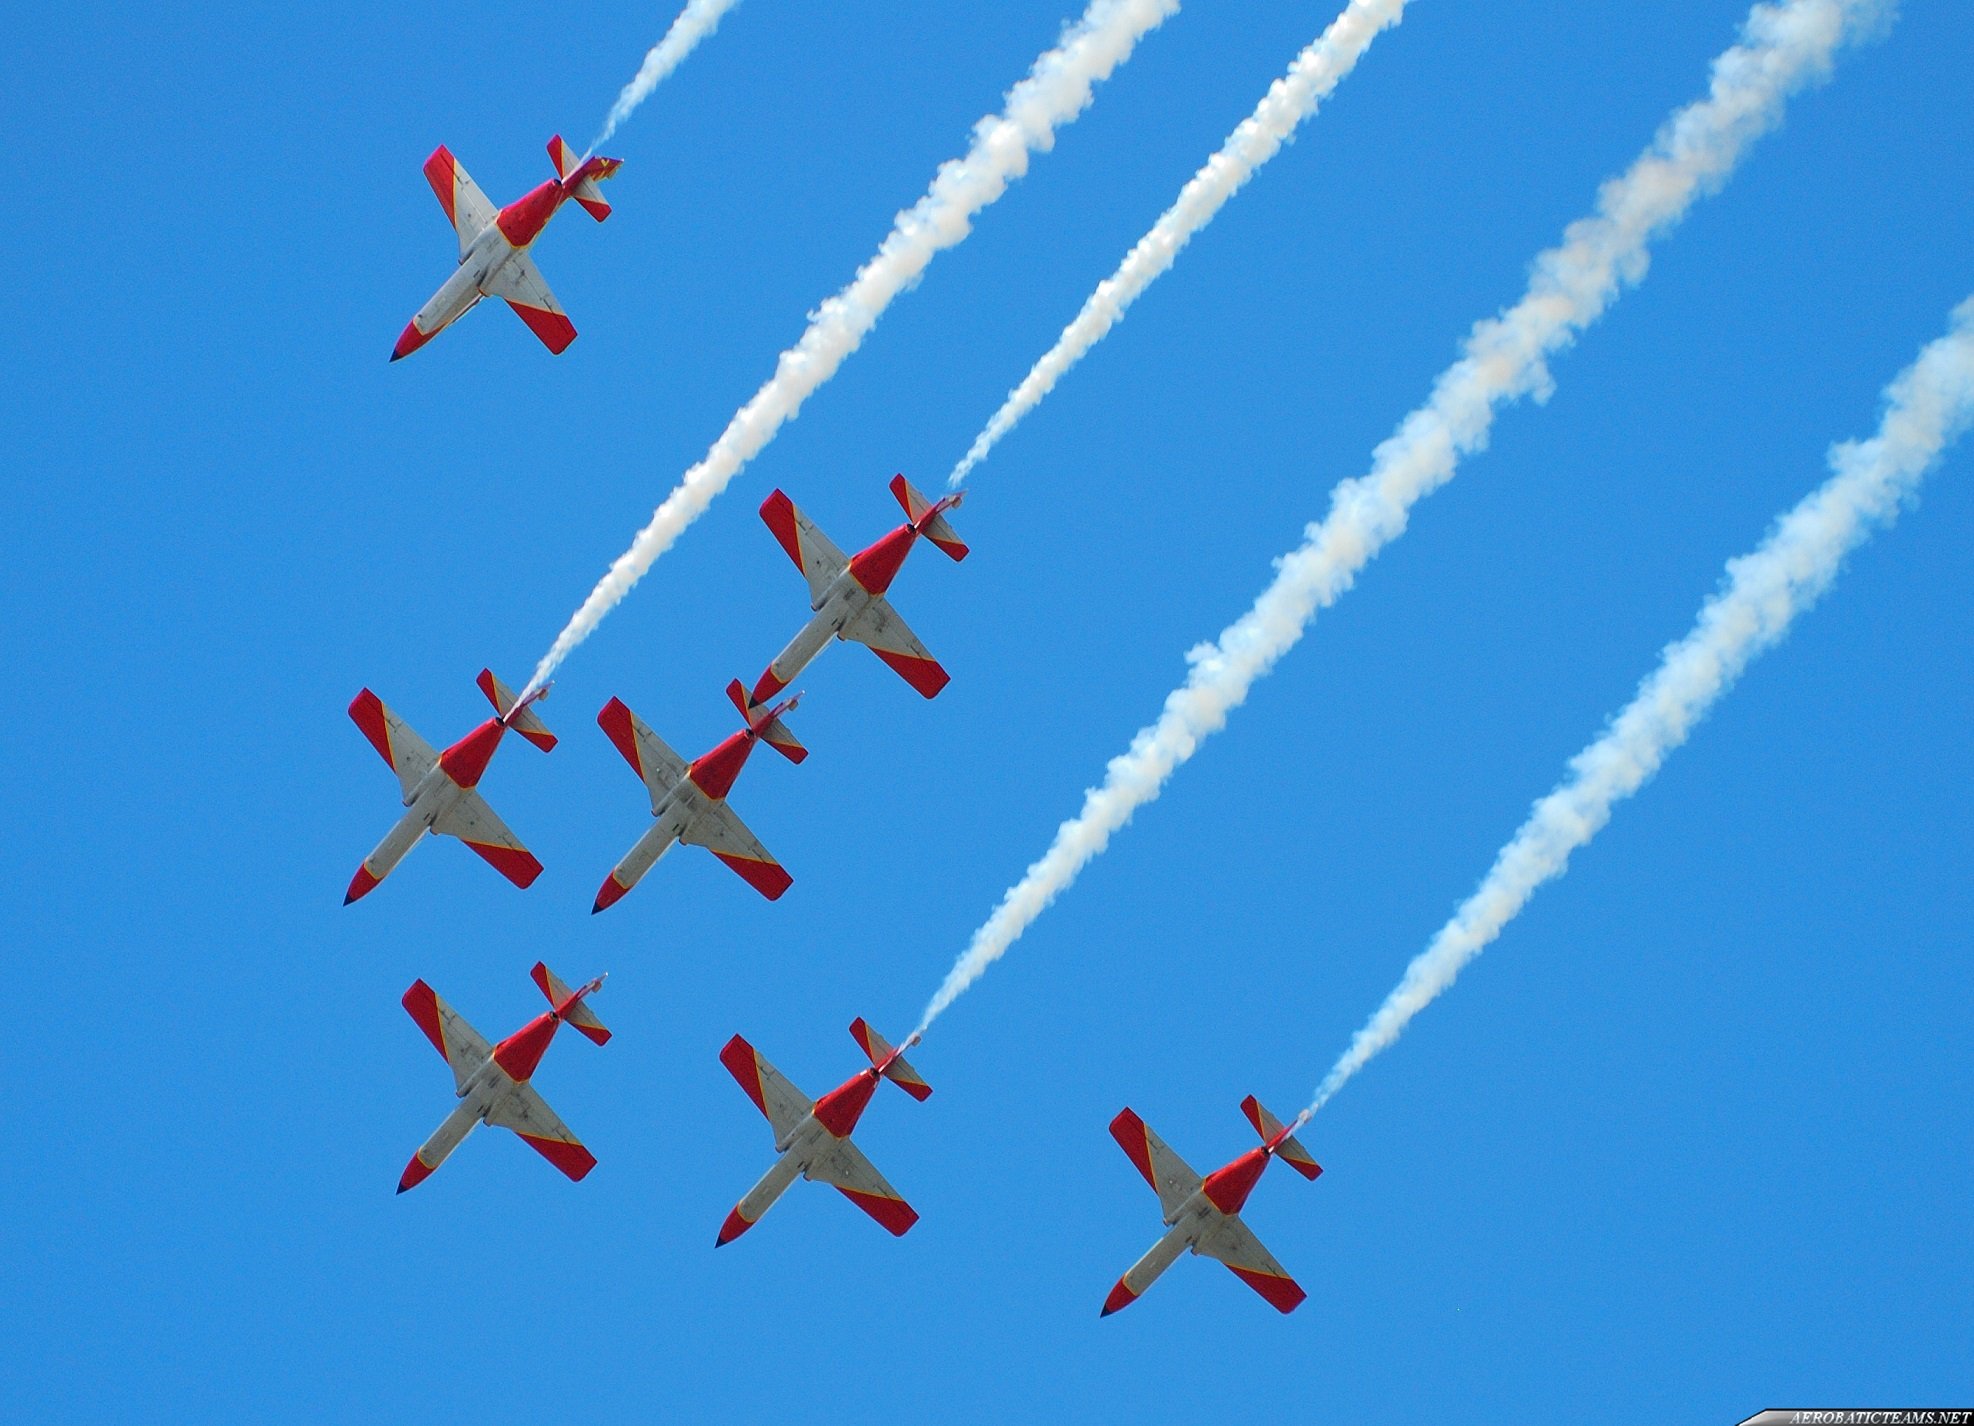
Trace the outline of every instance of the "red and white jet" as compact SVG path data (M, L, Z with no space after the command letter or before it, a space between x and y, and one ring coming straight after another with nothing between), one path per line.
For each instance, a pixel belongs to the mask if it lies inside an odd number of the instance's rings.
M852 1143L850 1136L881 1078L888 1078L919 1102L930 1096L931 1088L903 1058L902 1051L916 1042L916 1036L896 1050L858 1018L849 1027L872 1066L812 1103L737 1034L724 1046L719 1058L772 1125L779 1160L729 1214L717 1235L716 1247L732 1241L756 1223L798 1175L834 1186L893 1235L903 1236L919 1217Z
M620 700L613 697L598 714L598 724L647 787L654 821L602 883L592 908L593 915L620 900L676 841L704 847L769 900L778 899L793 882L790 876L735 815L725 799L757 742L765 741L795 764L806 758L807 750L783 725L780 716L796 707L800 696L768 708L749 701L737 679L726 690L747 725L688 765Z
M755 702L766 702L787 686L833 637L863 642L926 698L934 697L950 678L883 597L918 538L925 537L957 562L969 553L943 515L960 504L964 491L930 502L898 474L888 486L909 520L854 556L846 557L796 508L782 491L776 489L761 506L760 515L808 582L814 616L764 672L752 690Z
M456 231L459 244L459 266L405 328L392 351L392 362L409 355L489 294L504 300L552 352L559 354L575 339L576 331L527 252L562 204L572 198L600 223L612 212L596 184L615 175L622 160L592 156L579 160L559 135L549 140L548 151L559 175L497 211L444 145L436 149L424 164L424 173Z
M401 1003L453 1070L459 1103L407 1164L397 1189L400 1194L424 1181L481 1121L512 1130L572 1180L581 1180L597 1162L529 1083L558 1028L566 1021L599 1046L612 1034L582 1001L601 987L601 976L572 991L539 961L530 973L552 1008L492 1047L420 978L407 990Z
M546 684L521 703L485 668L476 681L498 714L438 754L366 688L349 705L350 717L400 778L404 815L356 871L345 897L345 905L370 893L428 831L457 837L517 886L528 888L543 870L541 865L475 790L503 736L510 728L546 753L558 743L530 707L549 692Z
M1300 1122L1285 1127L1250 1095L1240 1105L1264 1143L1202 1179L1127 1107L1111 1123L1110 1132L1159 1197L1168 1231L1113 1287L1100 1314L1106 1316L1134 1302L1184 1249L1218 1259L1279 1311L1289 1313L1305 1299L1305 1294L1242 1221L1238 1214L1271 1158L1279 1157L1312 1182L1323 1171L1292 1133Z

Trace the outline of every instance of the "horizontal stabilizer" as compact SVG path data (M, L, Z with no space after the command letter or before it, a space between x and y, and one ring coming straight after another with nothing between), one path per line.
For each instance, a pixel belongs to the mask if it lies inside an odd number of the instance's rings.
M514 694L488 669L483 669L476 681L500 718L507 720L510 727L544 752L551 751L559 741L545 726L534 711L533 704L547 696L548 689L544 686L531 697L528 705L509 716L515 706Z
M923 1102L932 1092L931 1087L901 1055L894 1054L893 1048L859 1016L848 1028L874 1066L880 1068L884 1075L916 1100Z
M936 502L929 501L900 474L894 477L889 487L918 533L931 541L956 562L965 559L969 550L943 516L943 512L958 506L963 501L964 492L952 494Z
M1313 1181L1323 1171L1304 1146L1292 1135L1281 1140L1275 1151L1276 1155L1307 1179ZM1283 1125L1251 1094L1241 1102L1241 1108L1265 1144L1272 1143L1283 1133Z
M595 987L595 983L580 992L573 992L542 962L537 961L531 973L533 979L562 1019L577 1029L594 1043L602 1045L610 1039L611 1033L582 999Z
M750 728L756 730L761 739L791 761L799 764L808 756L808 750L786 727L780 716L798 705L800 695L774 707L767 707L751 698L740 681L736 679L728 684L727 694Z

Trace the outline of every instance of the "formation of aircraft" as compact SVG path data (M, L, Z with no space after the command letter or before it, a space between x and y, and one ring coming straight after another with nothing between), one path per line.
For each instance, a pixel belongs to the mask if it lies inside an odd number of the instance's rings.
M539 961L530 973L552 1008L493 1046L420 979L407 990L401 1003L454 1072L458 1104L407 1164L397 1188L400 1194L426 1180L481 1121L512 1130L571 1180L582 1180L597 1161L533 1088L531 1079L559 1027L566 1022L599 1046L612 1034L582 1001L602 986L601 976L572 991Z
M1159 1198L1166 1230L1152 1248L1120 1278L1107 1297L1100 1315L1107 1316L1136 1301L1185 1249L1217 1259L1282 1313L1292 1312L1306 1295L1238 1216L1270 1160L1278 1157L1312 1182L1323 1170L1293 1134L1296 1125L1284 1126L1251 1095L1240 1106L1262 1139L1262 1144L1202 1178L1148 1128L1135 1112L1126 1107L1111 1123L1110 1132Z
M350 704L349 716L399 777L405 810L397 823L357 870L345 895L346 905L370 893L429 831L456 837L519 887L530 887L543 867L476 791L491 758L510 728L546 753L558 743L531 708L550 691L546 684L520 702L485 668L476 680L497 714L439 754L365 687Z
M578 159L558 134L546 146L558 174L498 211L445 146L438 147L424 164L424 173L459 240L458 266L401 332L390 357L394 362L417 350L488 295L504 300L552 353L561 354L576 337L576 330L529 255L529 249L561 206L572 198L599 223L612 212L597 184L617 174L621 160L594 156Z
M778 1159L763 1177L732 1209L717 1234L716 1246L725 1246L753 1226L798 1176L832 1185L894 1236L903 1236L919 1217L850 1139L882 1076L922 1103L932 1090L902 1055L916 1040L894 1049L859 1017L849 1028L871 1065L819 1099L812 1102L737 1034L723 1047L719 1058L771 1125Z
M888 486L908 516L907 522L853 556L847 557L777 488L760 507L763 520L809 584L813 617L758 678L751 695L758 702L774 697L805 669L832 637L862 642L927 699L936 696L950 678L884 597L918 538L924 537L957 562L969 553L943 515L961 503L963 491L930 503L899 474Z
M757 742L765 741L792 762L801 763L808 751L782 723L782 715L796 707L800 695L769 708L748 699L737 679L726 689L746 726L688 765L619 699L613 697L598 715L598 723L647 788L654 822L603 881L591 910L594 915L620 900L676 841L705 847L769 900L776 900L793 881L728 806L725 799Z
M885 596L921 537L958 562L970 553L946 518L962 494L930 501L899 474L889 485L907 520L854 555L846 556L780 490L759 508L762 518L809 585L811 617L747 692L737 679L726 690L744 725L696 760L681 759L620 698L610 698L596 722L647 787L653 821L601 883L591 913L613 906L677 843L705 847L770 901L780 898L793 879L730 808L726 799L756 745L765 742L796 764L808 754L783 721L800 696L775 701L832 639L862 642L928 700L950 679ZM723 1246L752 1228L798 1177L831 1185L896 1237L907 1233L919 1216L851 1141L881 1078L923 1102L932 1089L903 1055L920 1037L894 1048L859 1018L849 1028L870 1065L815 1101L808 1098L737 1034L718 1057L770 1124L777 1159L729 1213L715 1238ZM532 1077L562 1023L602 1045L611 1034L585 1002L603 984L601 976L572 991L539 961L531 974L551 1008L493 1046L419 979L401 1002L453 1071L457 1104L404 1168L397 1192L420 1185L481 1122L511 1129L573 1181L585 1178L597 1161L532 1087ZM546 752L557 743L533 709L547 685L519 700L486 669L477 678L496 715L437 753L366 688L349 705L353 721L399 777L405 812L352 878L344 904L368 895L429 831L457 837L519 887L530 887L543 868L476 790L494 753L510 729ZM558 135L547 146L558 176L497 211L444 146L435 151L423 169L459 238L459 267L404 329L391 360L411 353L489 294L504 299L553 353L563 352L577 334L527 253L549 220L571 198L600 222L611 213L597 184L618 172L619 160L575 155ZM1105 1317L1136 1300L1184 1250L1217 1258L1283 1314L1304 1301L1304 1293L1241 1220L1239 1213L1270 1160L1278 1157L1311 1180L1322 1171L1293 1134L1251 1096L1241 1105L1263 1143L1202 1178L1126 1108L1110 1131L1159 1197L1166 1232L1115 1285L1101 1310Z

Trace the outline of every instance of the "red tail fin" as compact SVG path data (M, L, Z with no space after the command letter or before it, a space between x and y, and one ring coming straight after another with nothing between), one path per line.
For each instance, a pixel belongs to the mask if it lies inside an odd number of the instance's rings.
M1321 1168L1301 1143L1292 1135L1285 1135L1283 1124L1250 1094L1241 1102L1241 1108L1265 1144L1275 1144L1275 1155L1311 1182L1321 1174Z
M544 752L551 751L558 741L536 714L533 705L547 696L548 686L544 685L533 693L525 705L516 708L514 694L488 669L483 669L475 682L500 716L510 727Z
M602 977L574 992L541 962L537 962L530 974L558 1015L597 1045L605 1044L611 1037L611 1032L584 1002L584 998L600 986Z
M797 707L799 695L771 708L749 696L739 680L735 678L727 687L727 694L749 727L757 731L760 738L792 762L800 764L807 756L809 750L785 727L780 715Z
M932 1092L931 1087L899 1053L860 1017L850 1025L850 1031L875 1067L916 1100L923 1102Z
M931 541L956 562L965 559L969 550L943 516L943 512L958 507L963 499L964 492L952 494L936 502L929 501L900 474L894 477L889 487L918 533Z

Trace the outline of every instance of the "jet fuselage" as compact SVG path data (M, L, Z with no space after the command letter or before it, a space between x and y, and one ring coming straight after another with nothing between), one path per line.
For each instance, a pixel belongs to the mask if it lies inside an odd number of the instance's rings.
M907 522L853 557L811 607L816 612L775 660L754 690L754 699L763 701L789 685L831 640L844 638L843 631L864 613L873 600L885 595L919 535L915 527Z

